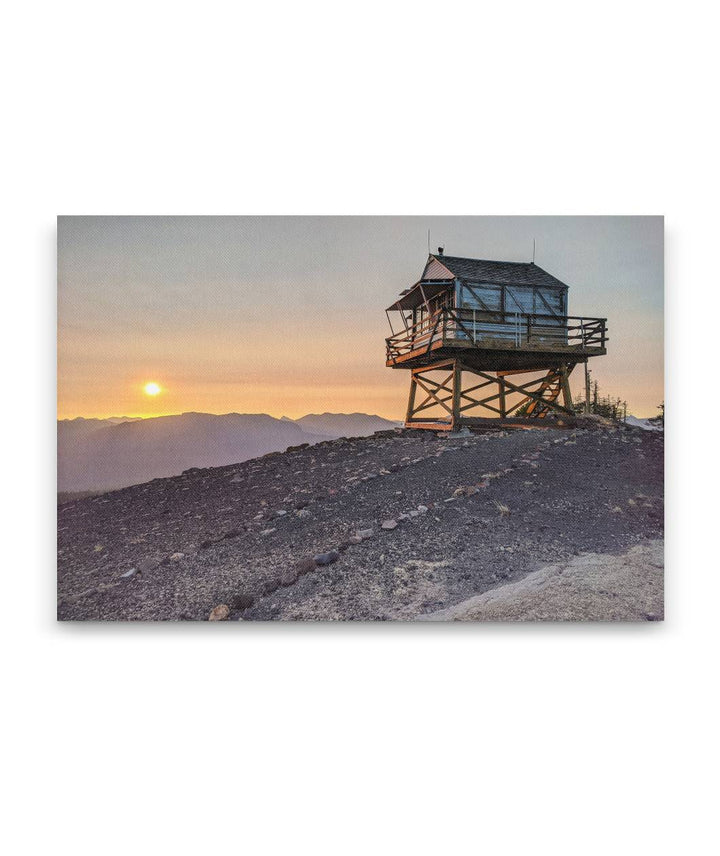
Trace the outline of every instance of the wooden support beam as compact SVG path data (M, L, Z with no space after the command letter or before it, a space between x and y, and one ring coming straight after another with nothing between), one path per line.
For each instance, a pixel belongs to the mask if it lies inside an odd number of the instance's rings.
M436 402L452 416L452 411L444 402L444 400L438 398L434 393L434 391L426 386L424 380L420 379L419 377L415 377L415 383L423 388L425 392L429 394Z
M442 368L448 368L453 367L456 361L453 359L448 359L436 362L431 365L412 369L412 374L419 374L438 370Z
M460 403L462 379L462 363L457 359L453 368L453 390L452 413L452 423L454 428L457 424L460 417Z
M413 415L414 411L415 396L416 392L417 383L415 377L411 374L411 379L409 397L407 410L406 415L406 422L410 421Z
M442 384L435 381L430 378L423 378L424 382L429 384L435 386L435 391L437 392L442 389L449 393L452 397L452 391L448 384L452 379L452 374L450 374ZM429 394L416 410L425 409L426 406L431 397Z
M567 367L569 365L563 364L561 371L561 378L564 406L572 410L572 397L569 382L569 376L574 366Z
M568 377L575 364L565 363L547 370L543 375L534 377L521 383L514 383L508 379L508 375L525 374L537 375L539 369L521 370L485 371L465 365L460 359L450 359L411 370L411 388L406 419L406 423L415 426L434 424L442 424L451 429L457 428L464 420L462 415L479 407L505 419L528 403L527 415L536 419L544 419L550 410L569 414L573 414ZM422 418L418 414L437 406L447 414L447 422L433 418ZM462 389L463 371L467 371L477 377L480 382ZM498 391L478 399L476 392L492 386ZM428 374L449 369L450 373L435 379ZM419 387L424 393L423 400L418 404L415 397ZM561 394L563 404L557 402Z
M573 416L572 411L558 404L554 401L550 402L546 399L542 397L542 395L512 383L503 377L503 383L511 390L526 395L543 406L548 406L552 408L563 412ZM476 369L474 373L491 380L495 380L495 378L485 372ZM554 371L551 369L549 375ZM529 383L524 386L527 387Z
M498 378L499 398L499 406L501 418L504 418L506 415L506 406L505 387L504 378Z

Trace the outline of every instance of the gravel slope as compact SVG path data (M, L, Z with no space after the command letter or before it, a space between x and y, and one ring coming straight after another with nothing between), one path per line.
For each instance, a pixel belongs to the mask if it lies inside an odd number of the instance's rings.
M442 609L580 553L619 554L642 542L663 538L663 436L633 428L582 430L550 428L476 434L463 438L439 438L428 432L411 432L328 442L248 461L235 466L199 470L63 505L58 510L58 618L63 619L206 619L217 605L227 604L230 619L408 619ZM311 558L338 548L339 559L318 567ZM357 530L373 530L361 543L347 543ZM385 520L398 522L390 531L379 528Z

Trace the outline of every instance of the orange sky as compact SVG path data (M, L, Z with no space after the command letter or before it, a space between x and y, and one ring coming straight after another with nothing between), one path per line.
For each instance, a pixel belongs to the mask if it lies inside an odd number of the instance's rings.
M407 372L384 366L384 339L389 333L384 308L420 276L427 254L427 228L449 254L527 262L534 236L538 243L536 263L570 285L570 313L609 317L608 356L590 361L601 390L628 400L629 410L640 416L654 415L663 397L663 230L661 218L494 217L122 218L59 218L58 417L127 415L156 416L193 410L213 413L256 412L297 417L309 412L368 412L395 419L403 417L409 380ZM150 398L142 390L149 380L161 384L162 394ZM584 387L581 366L571 377L573 393Z

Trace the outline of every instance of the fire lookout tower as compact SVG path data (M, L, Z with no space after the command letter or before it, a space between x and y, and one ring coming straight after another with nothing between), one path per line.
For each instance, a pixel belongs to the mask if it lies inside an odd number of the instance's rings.
M411 382L405 427L452 430L477 420L466 411L487 411L499 418L520 417L543 420L549 413L573 414L568 377L576 365L606 353L606 318L568 317L568 286L533 263L502 262L445 256L442 248L429 256L420 280L404 292L386 311L392 334L386 341L386 366L411 371ZM395 333L390 313L399 313L401 329ZM472 375L470 385L463 388L463 372Z

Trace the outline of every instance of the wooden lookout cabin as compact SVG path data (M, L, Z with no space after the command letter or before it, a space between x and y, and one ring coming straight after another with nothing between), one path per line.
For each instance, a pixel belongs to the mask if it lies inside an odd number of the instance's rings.
M543 419L550 413L573 414L568 377L576 365L606 353L606 319L568 316L568 286L533 263L502 262L445 256L442 248L429 256L420 280L403 292L387 310L392 335L386 339L386 366L410 371L411 381L405 427L453 430L483 414L501 418L516 417ZM463 388L463 372L472 376L468 385Z

